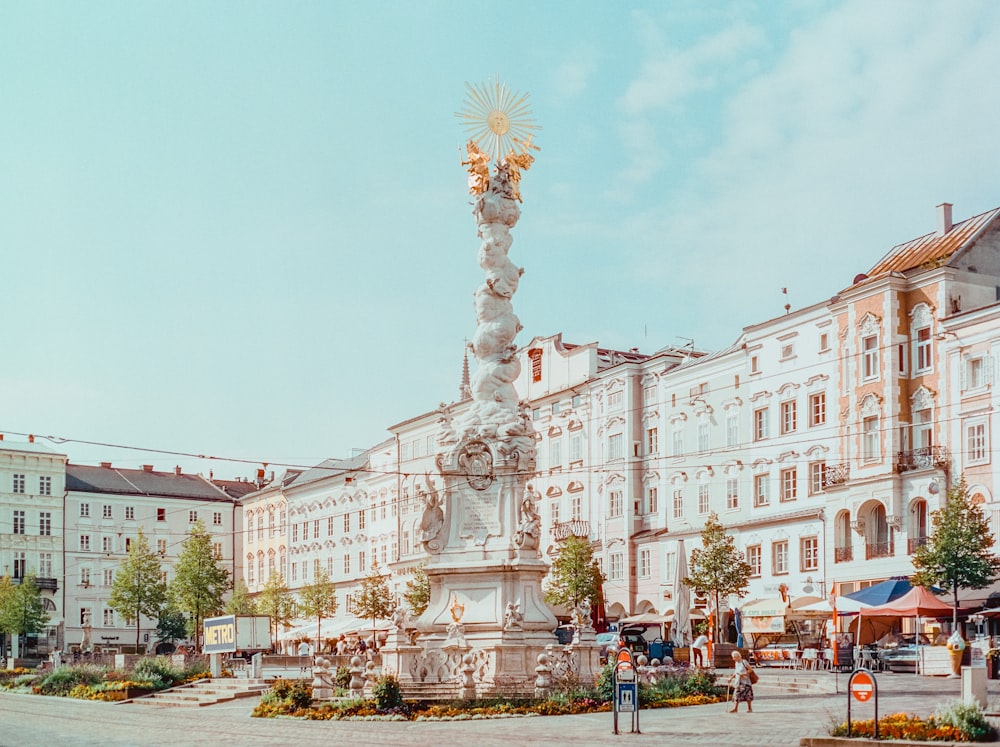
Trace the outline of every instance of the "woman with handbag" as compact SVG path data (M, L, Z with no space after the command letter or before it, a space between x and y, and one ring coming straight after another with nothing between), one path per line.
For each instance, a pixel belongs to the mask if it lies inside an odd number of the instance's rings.
M731 653L734 661L734 673L731 678L735 683L734 703L730 713L737 712L739 703L744 701L747 705L747 712L752 712L752 702L754 698L752 684L757 678L755 672L743 658L740 651L736 650Z

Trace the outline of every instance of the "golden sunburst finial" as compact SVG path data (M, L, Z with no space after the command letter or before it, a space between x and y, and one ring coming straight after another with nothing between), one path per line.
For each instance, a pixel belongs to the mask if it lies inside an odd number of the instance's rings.
M467 135L495 164L512 149L515 142L530 140L533 131L540 129L531 117L531 112L528 102L528 94L519 95L497 79L476 86L466 83L467 95L461 111L455 114L462 120Z

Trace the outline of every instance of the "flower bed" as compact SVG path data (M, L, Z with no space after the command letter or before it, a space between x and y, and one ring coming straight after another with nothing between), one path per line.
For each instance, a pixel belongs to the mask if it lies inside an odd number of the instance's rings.
M905 713L895 713L880 718L878 724L879 738L883 740L968 742L987 742L996 740L998 732L987 722L979 705L966 705L959 701L951 704L943 704L932 716L925 718ZM874 719L852 721L851 737L874 738ZM847 723L843 722L831 730L831 736L847 736Z

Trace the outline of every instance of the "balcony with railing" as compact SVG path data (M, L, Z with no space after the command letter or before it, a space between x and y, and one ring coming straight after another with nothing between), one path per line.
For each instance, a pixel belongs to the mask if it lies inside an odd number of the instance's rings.
M849 562L853 560L853 548L849 544L848 546L836 547L834 549L834 563Z
M891 539L890 541L877 543L870 543L866 544L866 559L871 559L888 557L892 557L894 553L894 543Z
M34 581L37 588L41 590L50 590L54 591L58 590L58 581L56 578L46 577L35 577ZM20 585L23 580L21 577L14 577L12 580L13 584Z
M911 471L935 468L945 470L949 469L951 460L949 449L943 446L929 446L906 451L898 452L896 459L896 472L901 473Z
M908 554L911 555L915 553L918 548L924 546L927 542L927 537L924 536L910 538L908 539L907 546Z
M825 488L841 485L848 481L850 474L850 464L846 462L844 463L826 465L823 482Z
M585 538L589 536L590 532L589 522L581 520L574 520L558 523L552 526L551 532L555 540L560 541L572 536L576 537Z

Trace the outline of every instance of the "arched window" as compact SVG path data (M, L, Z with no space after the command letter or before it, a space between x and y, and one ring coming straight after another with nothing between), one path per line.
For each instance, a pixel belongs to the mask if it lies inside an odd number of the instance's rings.
M911 505L910 514L908 548L908 554L912 554L921 546L927 543L927 504L925 500L921 499L915 499Z

